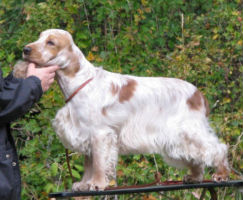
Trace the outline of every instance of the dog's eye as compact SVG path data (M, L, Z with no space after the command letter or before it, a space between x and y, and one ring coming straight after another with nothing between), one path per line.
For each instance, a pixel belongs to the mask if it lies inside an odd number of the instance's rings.
M56 44L54 42L50 40L51 41L47 41L47 44L51 46L54 46Z

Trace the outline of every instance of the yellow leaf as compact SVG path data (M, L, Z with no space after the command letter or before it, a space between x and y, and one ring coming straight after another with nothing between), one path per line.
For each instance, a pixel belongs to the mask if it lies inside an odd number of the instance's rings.
M144 9L146 13L150 13L151 12L151 8L148 7Z
M96 55L95 61L98 62L102 62L103 60L101 57L97 56Z
M3 24L5 21L6 20L0 20L0 24Z
M183 56L180 55L176 56L176 60L179 61L183 60L182 59L182 57Z
M243 161L240 165L241 170L243 167Z
M148 2L147 0L141 0L142 5L145 6L149 3Z
M146 72L148 75L152 75L153 72L151 70L147 69Z
M213 40L216 40L217 39L219 35L217 34L213 36Z
M212 60L210 58L206 57L205 61L207 62L205 63L210 63Z
M180 49L184 49L184 46L182 45L176 45L176 47Z
M143 10L139 9L137 10L140 15L144 14L143 13Z
M233 10L232 15L237 16L241 13L238 13L240 12L234 11Z
M74 30L73 29L69 27L68 29L67 27L67 31L72 34L74 33Z
M226 104L231 102L231 99L226 97L223 99L223 104Z
M237 43L237 45L242 46L243 42L243 40L239 40Z
M95 56L91 53L93 52L89 52L87 58L90 62L91 61L95 60Z
M91 50L95 52L96 52L100 49L96 46L94 46L94 48L93 46Z
M109 183L109 186L115 186L116 184L116 180L112 179Z
M137 25L140 20L139 16L136 14L134 16L134 20Z

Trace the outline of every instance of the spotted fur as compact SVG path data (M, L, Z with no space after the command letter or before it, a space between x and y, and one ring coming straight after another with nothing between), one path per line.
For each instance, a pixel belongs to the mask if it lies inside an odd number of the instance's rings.
M62 68L57 72L57 80L66 99L84 82L92 77L92 81L58 111L53 122L53 126L63 145L71 150L85 154L85 171L82 181L73 185L73 190L103 189L108 185L110 180L115 178L118 155L123 154L132 154L153 153L162 155L165 161L174 166L187 168L192 172L183 179L188 182L202 181L205 166L214 166L218 171L214 177L216 181L225 180L228 176L229 170L227 158L227 146L221 143L210 126L207 117L209 111L206 99L195 86L185 81L173 78L153 77L139 77L109 72L90 63L74 43L70 34L64 30L51 29L42 32L38 40L26 46L32 49L31 55L24 55L24 59L42 66L47 65L58 65Z

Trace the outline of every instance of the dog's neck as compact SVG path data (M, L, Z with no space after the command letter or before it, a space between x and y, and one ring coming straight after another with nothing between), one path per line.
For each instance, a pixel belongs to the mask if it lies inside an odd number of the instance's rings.
M56 74L57 75L56 77L59 85L66 99L84 82L90 78L92 77L94 78L96 73L96 69L83 55L82 57L78 59L78 63L76 63L70 62L70 65L69 65L66 67L71 69L75 67L71 64L78 64L80 66L75 66L76 68L78 67L78 70L74 72L70 73L66 73L65 69L58 70Z

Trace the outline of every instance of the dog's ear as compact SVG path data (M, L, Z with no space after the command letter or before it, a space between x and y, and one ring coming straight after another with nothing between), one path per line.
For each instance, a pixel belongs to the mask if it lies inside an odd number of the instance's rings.
M68 53L70 61L70 62L68 66L63 69L63 71L65 75L70 77L74 77L77 72L78 72L80 68L80 64L79 57L75 54L71 52Z
M73 49L72 44L69 44L68 50L70 51L68 52L73 52Z
M18 61L14 66L13 71L13 76L17 78L26 78L27 70L29 63L30 62L24 61L20 61L22 60Z

